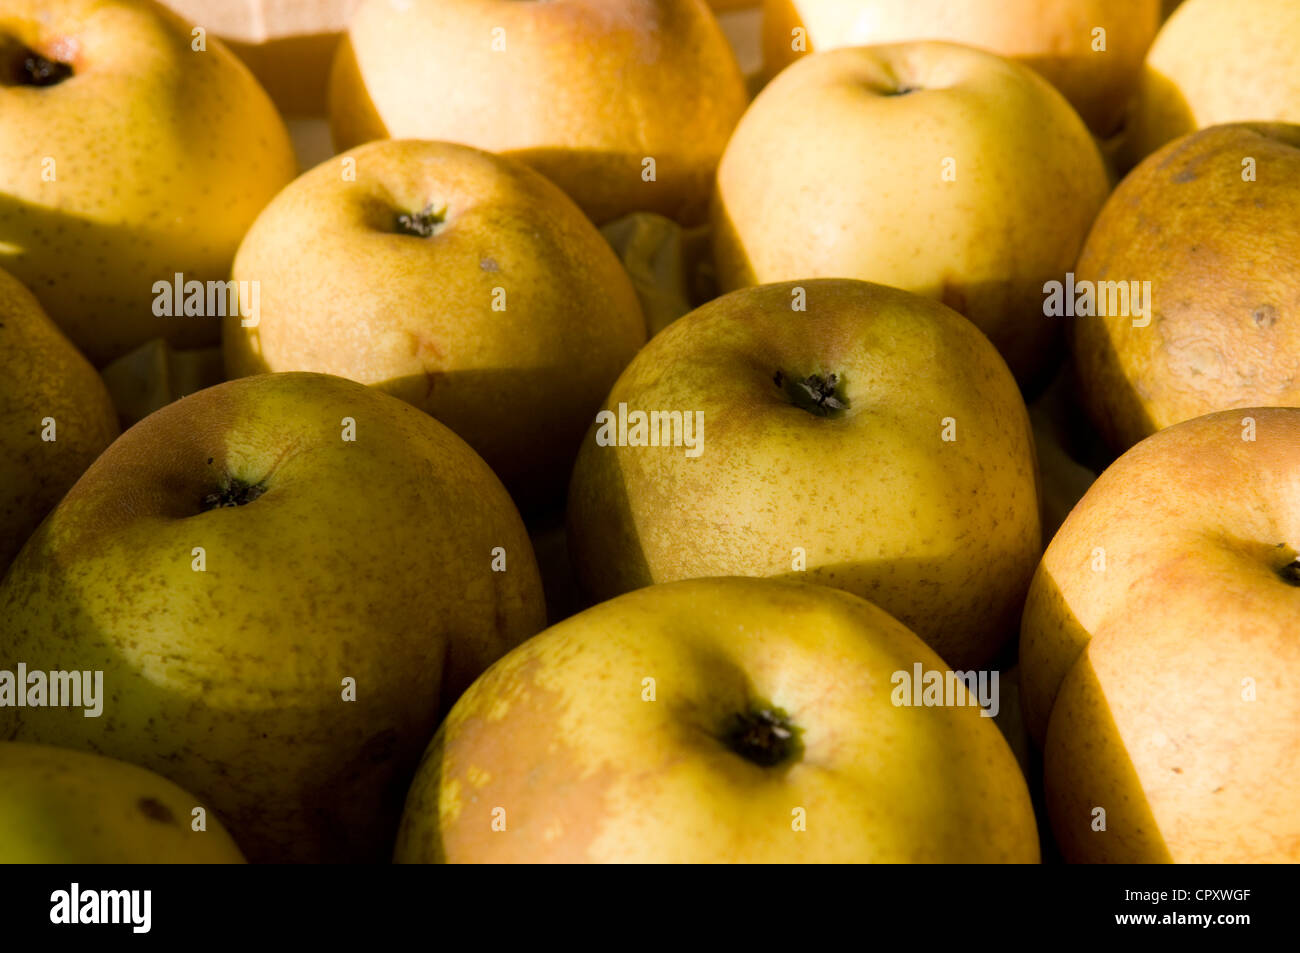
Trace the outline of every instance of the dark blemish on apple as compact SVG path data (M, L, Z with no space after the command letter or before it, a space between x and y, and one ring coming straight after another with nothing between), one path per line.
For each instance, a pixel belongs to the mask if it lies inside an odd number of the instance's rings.
M1271 327L1276 324L1277 318L1276 310L1272 304L1265 304L1256 308L1252 315L1255 324L1260 327Z
M905 96L917 91L920 91L921 87L909 86L901 86L893 89L884 91L884 96L895 97Z
M798 761L802 754L800 730L784 710L762 703L752 705L748 711L734 715L723 732L722 740L730 750L749 761L763 767L774 767Z
M1283 581L1289 585L1300 588L1300 557L1281 567L1278 571L1278 575Z
M431 204L426 206L419 212L414 214L402 212L397 215L396 222L396 229L398 233L423 238L428 238L433 236L446 221L446 208L436 211Z
M240 506L250 503L259 498L268 489L262 484L251 484L238 479L233 479L227 485L216 491L206 494L201 501L200 512L206 512L213 509Z
M1192 169L1188 168L1184 168L1175 173L1172 177L1172 182L1179 184L1195 181L1197 177L1196 172Z
M175 817L171 810L154 798L144 797L137 800L137 808L149 819L162 823L175 824Z

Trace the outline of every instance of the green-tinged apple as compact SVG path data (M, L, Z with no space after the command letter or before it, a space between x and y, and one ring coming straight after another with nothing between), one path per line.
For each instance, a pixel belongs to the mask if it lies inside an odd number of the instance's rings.
M105 864L244 863L242 854L216 816L197 799L161 776L127 763L99 756L60 748L0 741L0 864Z
M765 0L763 28L764 60L768 73L772 75L806 53L837 48L938 39L981 48L1034 68L1065 95L1095 133L1106 137L1120 126L1139 77L1143 59L1161 23L1160 0L879 0Z
M1076 266L1076 286L1095 295L1090 314L1075 312L1073 342L1083 401L1106 440L1120 452L1159 429L1218 410L1257 406L1300 406L1300 273L1293 264L1300 261L1300 124L1231 124L1205 129L1170 143L1148 158L1122 181L1099 215Z
M1107 171L1093 139L1068 102L1033 70L983 51L946 43L920 43L834 50L805 57L764 88L738 126L719 166L712 242L722 288L813 277L848 277L880 282L940 300L967 316L990 337L1023 385L1030 389L1047 381L1053 369L1062 322L1044 316L1044 283L1065 277L1108 191Z
M325 372L371 384L439 418L483 456L521 502L529 503L561 496L582 436L613 381L646 339L645 323L632 282L608 243L560 189L521 163L457 144L384 139L327 161L294 181L267 206L244 239L234 262L234 279L260 289L257 317L227 316L223 334L226 369L230 376L289 370Z
M1300 6L1295 0L1188 0L1171 15L1150 47L1129 119L1120 156L1122 166L1128 169L1172 139L1208 126L1241 121L1300 121Z
M419 138L460 142L519 158L557 183L599 225L632 211L654 211L690 224L704 219L717 160L748 99L743 77L726 38L704 0L412 0L399 4L384 0L370 0L354 15L334 61L330 91L331 122L336 145L342 150L375 138Z
M1037 572L1025 607L1020 654L1025 711L1030 731L1044 747L1045 792L1056 838L1066 860L1095 862L1300 863L1300 698L1293 688L1300 675L1300 559L1300 408L1258 408L1222 411L1175 425L1137 444L1101 475L1053 539Z
M506 491L484 462L445 426L407 404L363 385L323 374L285 373L247 378L212 387L166 406L127 431L92 465L26 544L0 588L0 656L39 670L103 671L107 701L96 719L69 707L0 707L0 737L90 750L152 769L210 802L251 859L263 861L375 860L390 851L405 786L440 717L482 669L546 624L540 580L525 528Z
M220 324L214 315L163 316L154 287L157 282L226 280L237 244L260 209L295 174L296 162L287 132L273 105L248 71L215 37L193 33L190 24L150 0L0 0L0 264L25 283L72 341L98 366L157 336L184 347L216 342Z
M426 752L406 802L394 858L400 862L658 862L685 863L916 862L1037 863L1039 852L1034 816L1024 778L992 719L931 649L890 615L852 595L821 586L759 579L721 578L678 582L632 592L563 621L507 655L462 695ZM918 704L907 683L919 669L925 682L951 681L959 690Z
M939 302L853 279L822 279L749 288L720 297L675 322L649 342L616 383L581 449L571 485L568 511L569 547L579 581L599 600L646 585L694 577L736 575L806 579L864 596L904 622L958 670L987 662L1013 634L1041 545L1033 440L1025 406L1005 363L973 324Z
M118 435L117 416L105 385L88 362L49 319L34 296L17 280L0 270L0 576L39 523L90 464Z

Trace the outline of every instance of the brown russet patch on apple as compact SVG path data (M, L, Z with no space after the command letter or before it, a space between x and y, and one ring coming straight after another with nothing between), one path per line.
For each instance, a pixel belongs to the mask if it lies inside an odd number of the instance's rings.
M94 462L61 503L57 531L63 535L59 549L85 558L124 527L147 515L177 519L199 514L205 496L226 486L226 439L239 418L239 403L228 383L209 388L163 407L149 418L150 426L129 429Z
M548 668L539 657L533 655L494 670L474 687L473 705L454 714L445 730L441 788L458 782L461 807L459 817L441 832L446 857L450 862L539 861L574 863L590 861L589 850L598 837L607 796L617 779L612 767L590 765L580 748L569 745L557 730L570 703L564 693L542 685L541 677ZM506 809L506 832L492 831L492 811L498 807Z

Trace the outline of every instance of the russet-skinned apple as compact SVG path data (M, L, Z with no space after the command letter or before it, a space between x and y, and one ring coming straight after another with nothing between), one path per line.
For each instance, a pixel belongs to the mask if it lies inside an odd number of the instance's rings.
M557 624L506 656L463 695L427 749L408 796L395 852L397 862L638 862L709 863L920 862L1037 863L1040 850L1025 780L1000 732L963 691L954 695L955 704L915 707L898 703L899 672L947 670L945 664L910 631L877 607L844 592L803 583L721 577L677 582L631 592Z
M629 277L605 239L557 187L521 163L465 146L413 140L380 140L329 160L293 182L266 207L243 240L235 260L233 277L260 289L257 321L230 315L224 325L224 357L229 376L295 370L336 374L378 387L437 417L482 454L519 500L529 505L561 496L586 426L616 377L646 339L645 320Z
M717 160L748 99L743 78L722 30L703 0L415 0L399 5L383 0L370 0L353 17L335 60L331 80L331 121L336 145L343 150L375 138L423 138L458 142L517 157L554 181L599 225L632 211L653 211L692 225L704 219Z
M35 527L119 432L117 416L106 387L94 369L46 315L35 297L17 280L0 269L0 578Z
M97 366L157 336L183 348L215 343L220 329L215 317L160 318L152 312L152 285L179 272L199 281L226 279L240 237L262 207L295 174L296 162L287 132L273 105L248 71L214 36L195 37L189 23L149 0L0 0L0 264L31 288L55 322Z
M1300 125L1251 123L1216 126L1187 135L1155 152L1121 182L1094 223L1075 270L1079 281L1119 283L1130 288L1136 283L1149 284L1150 314L1137 318L1106 290L1108 313L1074 318L1073 347L1083 402L1101 434L1118 453L1159 429L1218 410L1257 406L1300 406L1300 273L1284 263L1300 261Z
M740 122L721 161L712 218L714 255L721 288L816 277L856 278L886 284L943 301L970 319L993 341L1023 386L1033 390L1051 376L1062 324L1043 315L1042 284L1069 271L1109 187L1104 163L1087 129L1065 99L1033 70L983 51L947 43L925 42L832 50L808 56L786 69L761 92Z
M842 588L878 604L922 637L955 669L986 663L1015 632L1025 591L1042 548L1033 441L1025 406L1005 363L973 324L937 302L891 288L847 279L821 279L753 287L723 296L676 321L649 342L614 385L600 418L590 429L575 466L568 506L569 551L580 583L598 600L658 582L717 575L790 577ZM672 433L675 418L659 424L657 446L641 414L679 414L683 433Z
M98 752L147 767L202 797L217 812L252 861L372 861L388 854L409 775L440 718L461 691L499 655L544 627L545 612L536 564L525 529L507 493L485 463L446 427L409 405L361 384L319 374L285 373L247 378L212 387L170 404L127 431L92 465L26 544L0 588L0 656L43 670L102 670L106 700L99 718L68 707L0 707L0 737Z
M1025 605L1020 650L1025 717L1032 736L1044 747L1045 794L1057 842L1070 862L1294 863L1300 860L1300 760L1295 757L1300 730L1300 703L1292 687L1300 670L1300 559L1300 408L1249 408L1219 412L1174 425L1140 442L1103 473L1072 512L1046 551Z

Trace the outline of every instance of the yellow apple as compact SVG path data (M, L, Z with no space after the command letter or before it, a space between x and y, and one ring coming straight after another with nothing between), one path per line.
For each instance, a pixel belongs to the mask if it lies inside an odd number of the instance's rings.
M1026 716L1031 732L1044 746L1046 798L1057 842L1071 861L1232 863L1300 861L1300 757L1300 701L1293 687L1300 674L1300 560L1300 408L1256 408L1219 412L1172 426L1138 444L1103 473L1059 530L1035 575L1024 614L1020 659Z
M223 335L226 367L230 376L289 370L321 371L371 384L439 418L483 456L520 500L531 502L561 495L584 431L614 380L646 338L645 322L631 281L608 243L561 190L522 164L462 145L384 139L327 161L294 181L267 206L245 237L234 262L234 279L260 287L257 321L238 315L227 317Z
M754 287L723 296L678 320L650 341L615 384L578 457L568 499L569 550L580 582L598 600L654 583L696 577L730 575L804 578L864 596L901 620L958 670L986 662L1013 634L1041 545L1033 442L1025 405L1002 359L971 323L939 303L890 288L852 280L826 279ZM659 417L657 441L631 414L678 414L678 425Z
M33 295L13 277L0 270L0 577L36 526L90 464L118 435L117 417L105 385L86 360L48 318Z
M1283 264L1300 261L1300 124L1229 124L1195 132L1163 147L1125 178L1108 201L1090 233L1076 268L1076 282L1091 282L1100 304L1104 281L1129 289L1130 308L1106 286L1107 314L1075 317L1073 340L1083 399L1103 437L1118 451L1169 425L1218 410L1256 406L1300 406L1300 272ZM1135 290L1149 301L1149 314L1136 315L1131 304Z
M723 288L814 277L849 277L884 283L940 300L967 316L990 337L1023 385L1043 383L1052 369L1053 346L1060 340L1059 320L1044 317L1043 285L1069 270L1109 187L1103 161L1085 126L1059 93L1032 70L989 53L952 44L929 42L828 51L801 59L764 88L738 126L719 165L713 240L719 281Z
M0 707L0 738L56 744L120 758L161 773L212 804L252 860L373 860L389 852L406 781L441 716L463 689L498 656L545 626L540 580L525 529L505 490L481 459L447 428L401 401L359 384L326 375L287 373L247 378L213 387L166 406L125 433L87 471L22 550L0 589L0 658L21 660L32 670L103 670L108 700L97 719L71 707Z
M763 30L764 58L768 72L774 74L804 53L845 47L930 40L942 40L982 48L1034 68L1062 92L1097 135L1109 135L1121 125L1128 102L1136 87L1144 56L1161 22L1160 0L879 0L765 0Z
M296 165L289 137L274 107L243 65L214 36L193 36L188 23L149 0L0 0L0 263L34 292L52 318L96 365L101 365L156 336L187 347L216 341L220 326L215 316L158 316L154 284L181 274L193 281L225 280L240 237L264 204L294 175Z
M1169 141L1202 127L1240 121L1282 121L1300 124L1300 28L1300 5L1293 0L1188 0L1169 17L1149 50L1128 123L1122 157L1125 167L1131 167Z
M240 851L216 817L188 793L154 773L120 761L66 749L0 741L0 863L123 864L244 863ZM201 829L195 830L197 808L203 808Z
M718 158L748 99L743 77L723 33L703 0L412 0L399 4L370 0L354 15L335 60L331 82L331 117L336 145L341 149L381 137L450 140L517 157L552 179L598 224L633 211L654 211L688 223L703 219Z
M632 592L555 625L499 661L461 697L426 752L408 796L395 852L398 862L759 862L1038 862L1039 852L1034 816L1023 776L993 721L963 689L949 706L901 705L899 673L948 672L942 660L894 618L861 599L826 587L768 580L722 578L685 581Z

